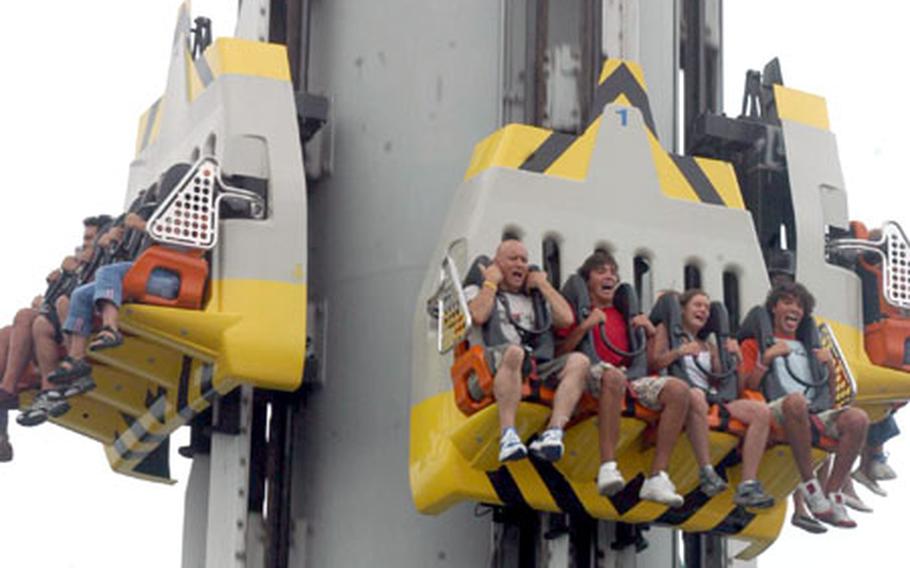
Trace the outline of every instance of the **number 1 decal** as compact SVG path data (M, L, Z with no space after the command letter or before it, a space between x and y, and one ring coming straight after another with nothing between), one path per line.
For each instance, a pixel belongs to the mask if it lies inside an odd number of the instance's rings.
M624 108L620 109L619 108L616 112L621 118L621 126L626 127L628 123L628 109Z

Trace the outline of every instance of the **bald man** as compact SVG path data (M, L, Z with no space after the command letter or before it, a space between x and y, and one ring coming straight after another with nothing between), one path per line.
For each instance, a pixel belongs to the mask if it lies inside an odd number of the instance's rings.
M529 452L514 428L517 409L521 399L522 371L528 372L531 363L536 364L537 375L544 384L556 389L551 417L547 429L530 446L531 453L545 461L558 461L563 455L563 430L584 390L589 364L587 357L577 352L545 360L525 361L534 355L530 343L536 334L528 332L541 325L536 319L530 292L536 289L541 292L552 315L552 326L564 328L573 322L572 308L547 279L547 274L541 271L529 272L527 249L519 240L508 239L499 244L492 263L483 270L484 281L481 286L473 285L466 287L465 292L473 322L472 343L481 343L484 327L499 326L495 335L503 339L499 345L485 345L487 363L494 374L493 392L498 405L501 432L499 460L504 462L525 458ZM548 328L542 334L552 334Z

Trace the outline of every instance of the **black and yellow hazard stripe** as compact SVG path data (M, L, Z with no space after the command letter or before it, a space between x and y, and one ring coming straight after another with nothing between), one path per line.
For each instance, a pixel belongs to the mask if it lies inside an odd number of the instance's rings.
M612 103L633 107L640 111L652 152L652 158L662 192L668 197L712 205L743 209L744 205L733 168L729 163L697 157L679 156L666 152L659 141L641 68L633 62L610 59L605 62L599 83L594 94L591 111L581 136L524 125L508 125L480 142L476 147L465 177L470 178L487 169L494 167L505 167L582 181L586 177L593 149L602 121L602 113L605 106Z
M93 353L93 376L97 387L88 393L70 400L71 411L52 420L56 423L100 442L104 445L110 464L116 471L149 480L170 482L167 461L161 455L170 434L210 406L218 395L228 392L236 383L225 379L216 380L214 356L197 347L170 344L159 336L154 337L136 327L129 316L122 321L126 335L123 345L116 349ZM137 309L129 306L127 312Z
M156 481L172 482L165 477L154 475L152 470L143 470L142 465L168 438L171 432L186 424L211 405L220 393L215 387L213 364L184 357L180 381L177 388L169 390L161 389L148 408L146 413L132 420L128 415L123 418L129 422L129 427L121 433L116 433L116 438L107 448L107 455L112 467L122 473ZM225 393L231 387L224 385Z
M556 511L574 515L591 515L590 511L576 492L574 485L553 464L530 457L529 461L556 507ZM539 497L534 495L525 496L520 485L513 473L515 465L503 465L486 473L499 501L504 505L522 508L535 508L535 501L539 501ZM644 521L661 525L678 527L693 519L712 499L702 492L698 486L684 495L684 503L680 508L668 509L655 518ZM713 526L701 527L701 532L709 532L726 535L739 535L756 517L756 513L733 505L726 514L721 514L722 520ZM644 480L644 474L638 474L617 494L608 498L618 514L617 520L624 516L636 506L642 502L638 495ZM732 450L715 467L720 476L727 478L727 469L741 463L738 450ZM643 523L642 519L629 518L623 520Z
M570 463L584 453L596 452L589 439L574 431L579 428L596 430L595 426L585 421L566 432L567 454L556 464L531 458L503 464L496 462L495 453L498 431L495 407L489 407L467 418L455 409L451 392L443 392L413 406L411 417L410 477L415 504L423 513L436 514L461 500L500 504L521 509L563 513L628 523L653 523L689 531L734 535L757 543L756 550L777 538L786 509L785 497L797 483L784 465L790 457L786 451L768 450L759 476L780 502L771 512L759 514L734 505L732 489L710 498L700 490L693 454L684 440L672 452L669 473L685 497L683 507L673 509L640 499L639 494L653 456L653 447L641 446L641 428L636 441L617 448L617 458L627 476L627 485L617 494L607 499L596 492L595 471ZM719 474L735 485L741 477L741 458L735 436L712 432L712 460ZM539 430L539 405L523 402L519 409L516 425L523 438ZM772 473L776 470L787 470L779 479Z
M503 465L497 469L486 473L487 476L498 498L502 504L515 507L529 507L523 496L519 487L507 466Z

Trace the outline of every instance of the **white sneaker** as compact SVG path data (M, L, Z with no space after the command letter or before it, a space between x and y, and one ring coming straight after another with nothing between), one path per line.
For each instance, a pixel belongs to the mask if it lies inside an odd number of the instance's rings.
M553 462L558 461L564 453L563 432L560 428L549 428L543 432L540 436L529 445L529 449L532 454L539 459L544 461Z
M897 477L895 470L887 463L886 459L883 455L882 457L875 459L869 467L869 475L872 479L877 481L892 480Z
M813 515L820 520L824 520L822 516L830 517L833 513L833 509L832 505L825 496L817 480L813 478L808 481L798 484L797 489L803 497L808 508Z
M826 523L842 528L855 528L858 524L850 518L846 509L844 495L840 492L836 492L828 495L828 499L831 506L831 510L830 514L816 514L815 516L820 520Z
M675 492L675 487L665 471L661 471L656 474L646 479L643 484L639 493L639 499L651 501L667 505L673 508L681 507L684 502L684 498Z
M618 469L616 461L608 461L601 464L597 477L597 487L600 495L608 497L612 496L619 492L624 487L625 483L621 473Z
M500 440L500 445L499 462L512 461L522 459L527 456L527 449L522 442L514 428L507 428L503 433Z
M852 473L851 476L855 481L861 484L873 493L882 497L887 497L887 492L878 484L876 480L867 475L862 469L858 469Z
M847 493L843 493L844 501L844 505L856 511L860 512L869 513L873 512L873 508L864 502L857 496L853 496Z

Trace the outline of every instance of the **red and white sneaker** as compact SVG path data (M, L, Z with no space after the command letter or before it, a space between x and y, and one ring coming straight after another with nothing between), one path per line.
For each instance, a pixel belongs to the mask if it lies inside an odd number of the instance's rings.
M817 480L813 478L798 485L797 489L803 497L808 508L812 515L820 520L824 520L823 516L830 517L833 511L832 505L825 496L820 485Z
M836 492L828 495L828 499L831 505L832 509L830 516L823 516L815 515L818 519L824 522L840 528L855 528L857 524L849 515L846 509L845 503L844 494L840 492Z

